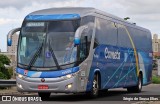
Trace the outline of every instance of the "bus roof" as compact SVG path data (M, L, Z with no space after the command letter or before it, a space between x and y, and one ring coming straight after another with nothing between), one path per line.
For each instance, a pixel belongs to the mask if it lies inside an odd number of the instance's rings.
M80 7L67 7L65 8L52 8L40 10L33 12L30 14L28 15L45 15L60 14L72 14L75 13L73 14L78 14L82 17L90 12L92 12L96 9L92 8L88 8Z
M53 15L60 14L79 14L80 17L83 17L89 15L94 15L95 17L95 14L99 14L100 15L109 17L113 18L117 20L124 20L120 18L111 14L104 12L94 8L88 7L66 7L64 8L52 8L40 10L30 13L29 15L51 15L55 14Z
M64 8L52 8L40 10L30 13L29 15L52 15L67 14L77 14L81 17L87 16L88 15L92 15L98 17L106 17L111 18L117 21L121 22L126 25L133 26L131 27L137 28L144 31L149 32L150 32L149 30L138 26L134 24L124 20L123 19L108 13L102 11L94 8L88 7L66 7Z

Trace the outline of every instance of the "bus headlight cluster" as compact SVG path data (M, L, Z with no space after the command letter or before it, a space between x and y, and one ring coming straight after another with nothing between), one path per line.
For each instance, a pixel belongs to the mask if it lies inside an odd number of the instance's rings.
M68 78L68 79L72 77L74 75L71 74L69 74L65 76Z
M17 77L21 79L23 79L23 75L19 74L17 74Z
M71 73L73 74L68 74L64 77L67 79L73 78L72 77L77 75L77 73Z

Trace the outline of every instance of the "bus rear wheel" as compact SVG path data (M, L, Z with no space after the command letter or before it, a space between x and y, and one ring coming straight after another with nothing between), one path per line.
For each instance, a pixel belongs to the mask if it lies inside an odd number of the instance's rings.
M142 83L143 85L142 79L142 75L140 74L138 78L138 82L136 86L130 87L127 88L127 90L128 92L139 93L142 91Z
M41 100L44 101L49 99L51 93L49 92L38 92L39 97L41 97Z
M94 77L92 84L92 88L90 92L86 93L91 97L94 98L98 96L99 90L99 78L98 74L95 74Z

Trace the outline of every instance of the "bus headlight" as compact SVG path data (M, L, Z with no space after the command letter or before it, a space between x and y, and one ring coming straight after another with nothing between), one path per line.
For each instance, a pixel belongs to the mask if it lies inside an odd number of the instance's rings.
M21 79L23 79L23 75L19 74L17 74L17 77Z
M68 79L72 77L72 74L69 74L65 76L68 78Z
M68 79L69 79L77 75L77 73L71 73L73 74L68 74L63 77L63 78Z

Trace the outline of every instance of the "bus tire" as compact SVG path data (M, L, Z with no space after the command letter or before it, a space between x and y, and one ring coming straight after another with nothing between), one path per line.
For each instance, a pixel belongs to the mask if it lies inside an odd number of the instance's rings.
M41 100L44 101L49 99L51 93L49 92L38 92L39 97L41 97Z
M90 96L88 97L94 98L98 96L99 92L99 78L98 74L95 74L94 77L92 84L92 88L90 92L89 92L86 94Z
M142 83L143 85L142 78L142 74L139 74L138 81L137 85L132 87L128 87L127 90L128 92L139 93L142 91Z

